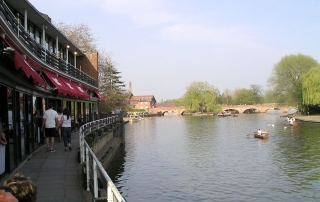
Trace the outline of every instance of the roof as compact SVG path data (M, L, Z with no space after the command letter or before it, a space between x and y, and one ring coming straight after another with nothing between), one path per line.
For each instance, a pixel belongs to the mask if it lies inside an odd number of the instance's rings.
M51 23L51 18L46 14L44 14L38 11L29 1L25 0L13 0L15 1L9 0L5 0L6 4L10 5L13 8L20 13L24 13L26 8L28 13L27 16L28 20L29 20L35 25L40 28L44 25L45 26L47 27L45 32L54 39L56 35L59 37L59 43L66 46L69 45L69 51L72 52L76 51L78 56L84 56L84 53L77 47L62 33Z
M154 97L153 95L142 95L140 96L131 96L130 101L142 101L149 102L156 99Z

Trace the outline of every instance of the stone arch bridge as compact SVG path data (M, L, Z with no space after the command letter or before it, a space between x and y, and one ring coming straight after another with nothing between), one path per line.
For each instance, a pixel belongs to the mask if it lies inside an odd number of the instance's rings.
M285 104L269 103L271 104L266 104L246 105L224 105L223 104L222 109L226 111L230 110L231 111L235 111L235 110L240 113L249 112L247 111L252 111L264 113L267 109L278 108L284 111L285 112L291 107ZM171 110L172 111L179 113L177 114L182 114L185 110L185 108L183 107L162 107L160 108L149 108L148 112L152 113L156 113L161 112L163 113Z

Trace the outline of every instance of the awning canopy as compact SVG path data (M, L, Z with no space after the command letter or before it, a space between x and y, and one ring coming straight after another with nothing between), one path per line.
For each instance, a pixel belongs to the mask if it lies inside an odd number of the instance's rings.
M76 83L69 80L65 78L61 77L58 77L67 85L65 86L69 88L68 89L72 92L72 96L85 99L89 99L89 95L80 87L82 86L76 85Z
M57 76L56 74L47 70L43 69L42 70L47 76L53 84L54 84L58 91L58 94L62 94L66 96L68 95L69 96L84 99L90 99L90 96L86 92L81 86L81 85L67 79L66 78Z
M105 103L106 102L104 97L96 90L92 89L93 92L99 97L100 101L101 102Z
M69 96L73 96L73 93L70 89L69 91L69 87L67 87L65 83L61 80L61 77L59 77L54 73L51 72L44 69L42 69L42 72L46 74L46 75L53 84L54 84L58 91L58 94L62 94L66 96L69 95Z
M24 58L21 54L16 51L14 53L15 67L16 71L17 70L21 68L22 68L26 76L29 78L31 77L32 78L34 83L39 85L40 86L44 88L46 87L46 85L44 81L39 75L32 67Z
M83 99L90 99L90 95L84 90L80 84L73 82L72 81L73 84L76 88L81 94Z

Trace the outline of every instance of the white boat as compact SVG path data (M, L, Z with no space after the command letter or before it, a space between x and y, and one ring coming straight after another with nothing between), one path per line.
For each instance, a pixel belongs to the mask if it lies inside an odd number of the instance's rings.
M264 112L267 113L272 114L276 114L283 113L283 110L282 110L278 108L271 108L273 109L268 109Z
M133 122L141 120L141 117L137 115L130 115L129 120L131 122Z
M178 113L171 110L167 111L162 114L165 116L177 116L178 114Z

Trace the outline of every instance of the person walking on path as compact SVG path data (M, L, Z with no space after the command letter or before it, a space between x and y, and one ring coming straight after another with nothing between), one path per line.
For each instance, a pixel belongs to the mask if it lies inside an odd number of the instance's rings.
M63 115L63 111L62 107L59 107L57 111L58 117L58 122L59 124L61 120L61 118ZM61 128L60 126L59 128L57 123L57 129L59 136L59 142L61 142Z
M62 116L60 121L57 127L60 127L61 125L61 132L63 136L64 144L65 148L65 152L68 151L68 146L70 151L71 149L72 151L71 144L71 119L70 112L67 107L63 111L63 116Z
M55 152L54 148L53 150L54 142L54 138L56 130L56 125L58 122L58 115L56 111L54 110L53 109L53 103L50 102L48 106L48 110L45 111L43 115L43 119L42 124L41 131L43 131L45 127L45 134L47 145L47 152ZM51 140L51 148L50 146L49 137Z

